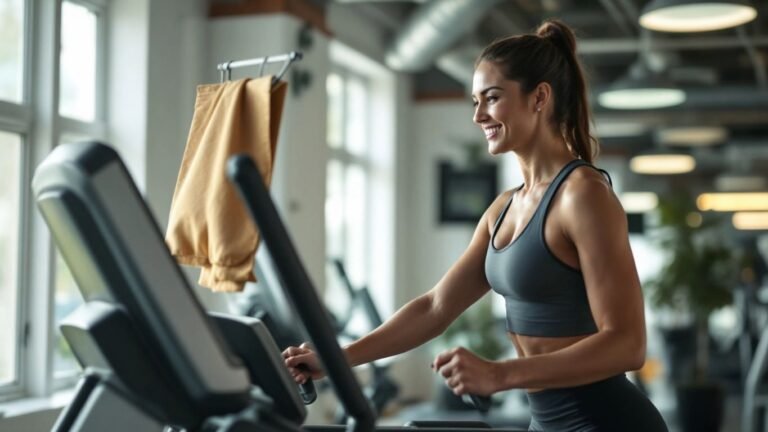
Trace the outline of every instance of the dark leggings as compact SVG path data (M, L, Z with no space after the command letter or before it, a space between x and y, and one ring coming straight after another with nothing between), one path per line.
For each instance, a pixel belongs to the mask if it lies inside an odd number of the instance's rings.
M572 388L550 389L528 393L532 418L528 431L587 432L617 431L626 432L667 432L668 430L659 412L643 393L622 374L597 382Z

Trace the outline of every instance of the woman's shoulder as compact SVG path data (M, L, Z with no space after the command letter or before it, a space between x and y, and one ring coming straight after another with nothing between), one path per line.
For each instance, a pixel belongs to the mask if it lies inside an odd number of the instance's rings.
M574 170L566 179L561 186L561 203L568 211L578 211L588 209L599 211L609 211L622 208L614 192L609 178L605 172L593 166L585 165Z
M566 191L572 194L580 195L594 193L603 193L607 192L613 194L612 184L607 172L593 165L585 164L574 169L563 182L562 187L565 195Z

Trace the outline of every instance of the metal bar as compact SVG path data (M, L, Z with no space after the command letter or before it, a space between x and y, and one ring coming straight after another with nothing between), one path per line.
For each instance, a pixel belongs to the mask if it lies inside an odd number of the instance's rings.
M738 37L694 37L687 39L681 39L663 40L655 39L652 43L653 50L691 50L716 49L743 48L744 44ZM577 50L579 54L584 55L612 54L621 53L634 53L640 51L642 47L642 43L638 40L634 38L612 38L608 39L583 39L579 41ZM762 36L749 39L751 43L754 47L763 47L768 46L768 37Z
M231 61L217 64L217 70L229 70L242 67L255 66L261 65L267 63L287 62L295 60L296 54L300 58L301 54L295 51L290 53L265 57L243 60Z
M273 83L280 80L290 65L295 61L303 59L303 54L297 51L293 51L286 54L276 55L243 60L231 61L224 62L217 65L217 70L220 71L220 82L231 79L231 73L232 69L253 66L260 66L259 77L263 74L264 67L267 64L283 62L283 66L275 76Z
M736 29L737 34L745 49L752 63L754 69L756 81L759 87L762 89L768 88L768 78L766 74L766 66L761 55L757 52L752 42L747 35L742 25Z

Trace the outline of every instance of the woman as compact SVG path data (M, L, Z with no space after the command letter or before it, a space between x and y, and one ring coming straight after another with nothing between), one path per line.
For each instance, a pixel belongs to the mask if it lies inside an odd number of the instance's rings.
M606 175L591 165L598 143L589 133L590 118L585 80L575 53L575 37L562 21L545 22L535 33L507 38L490 44L477 60L473 82L474 122L483 130L491 155L513 152L517 156L525 183L498 196L480 220L468 248L433 289L403 306L386 323L344 349L351 366L405 352L439 335L459 315L491 289L506 298L508 335L519 356L513 360L487 361L460 347L438 354L431 365L455 394L489 395L502 390L527 388L532 416L530 430L577 431L667 431L657 409L623 375L644 364L646 340L641 289L628 241L627 219ZM315 353L304 345L285 349L284 358L297 382L323 376Z

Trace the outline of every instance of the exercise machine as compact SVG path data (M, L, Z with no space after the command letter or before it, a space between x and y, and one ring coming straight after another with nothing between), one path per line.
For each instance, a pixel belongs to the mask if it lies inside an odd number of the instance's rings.
M59 145L36 170L33 186L37 204L85 299L83 307L67 319L64 330L79 361L87 367L74 398L55 424L54 431L146 431L161 430L235 432L262 431L272 432L302 431L398 432L407 430L401 427L374 428L375 417L339 347L328 318L279 219L262 233L273 256L285 289L322 360L337 395L351 417L347 425L323 426L304 426L305 412L299 391L282 364L279 350L258 321L224 315L211 317L203 309L165 245L161 232L117 153L106 145L93 143ZM453 424L421 428L425 432L478 430ZM262 187L273 218L278 216L262 182Z
M196 299L179 268L169 253L158 228L123 164L111 148L98 144L73 144L58 146L36 170L33 186L37 204L86 302L63 322L62 331L85 372L72 401L63 411L54 426L53 431L160 431L169 426L176 430L199 431L295 431L307 415L297 387L283 365L281 355L258 320L220 315L209 317Z

